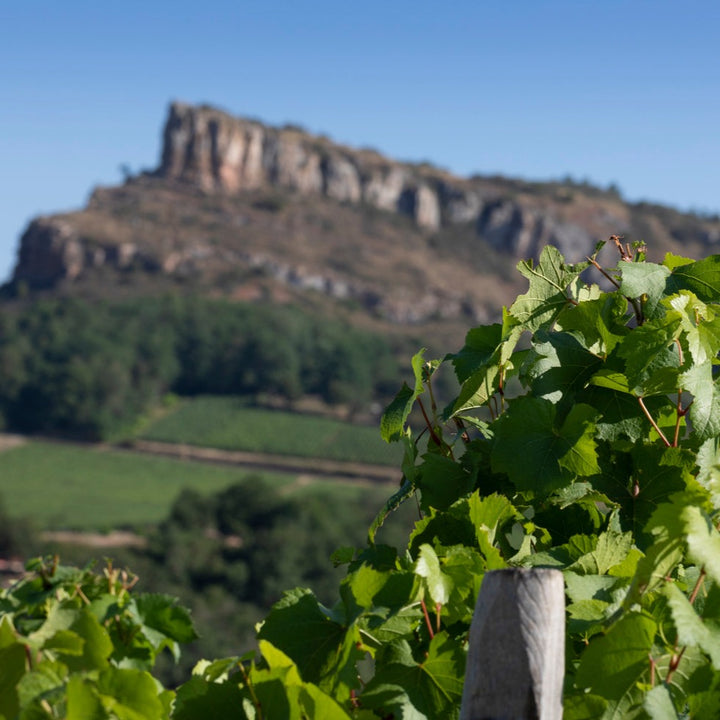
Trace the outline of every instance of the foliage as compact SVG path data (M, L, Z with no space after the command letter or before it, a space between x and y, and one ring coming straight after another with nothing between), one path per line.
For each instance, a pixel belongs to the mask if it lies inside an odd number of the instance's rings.
M21 432L56 433L90 439L104 439L127 430L155 400L170 390L186 395L209 394L253 395L261 391L289 399L312 393L331 403L350 402L360 406L376 397L383 397L396 382L397 366L388 344L378 336L302 313L296 309L245 304L202 298L157 298L151 298L90 304L74 298L39 301L18 312L0 314L0 424Z
M614 271L599 267L596 256L578 265L567 265L556 248L545 248L538 263L519 264L530 288L504 312L502 323L471 329L462 349L439 360L425 360L423 350L413 359L414 383L403 386L383 417L382 436L404 446L403 482L372 525L365 550L339 549L334 562L348 566L334 605L324 606L309 589L287 591L258 628L259 653L198 663L192 678L178 689L171 716L183 720L229 716L252 718L458 718L462 690L467 636L483 573L507 566L555 567L564 573L567 601L565 719L598 718L711 718L720 715L720 398L717 376L720 348L720 255L696 262L669 254L661 264L646 262L643 247L628 248L615 239L621 259ZM415 495L422 512L403 553L376 542L376 532L396 507ZM439 373L451 366L461 386L458 395L443 410L437 406L433 385ZM608 279L610 291L584 283L580 275L592 263ZM410 426L415 408L423 423L420 431Z
M583 282L580 274L597 259L569 266L554 248L545 248L538 264L520 263L530 287L504 314L503 323L471 329L463 349L440 360L425 361L422 352L413 359L414 383L402 389L383 417L383 436L405 447L404 483L372 526L369 545L363 552L341 551L335 557L350 564L335 605L323 607L309 590L294 590L275 606L259 629L262 660L242 658L198 666L194 678L178 691L178 718L199 716L182 698L202 696L209 703L232 692L248 718L275 717L265 702L271 686L287 717L312 717L308 696L320 698L329 717L453 718L458 716L467 635L479 586L485 571L508 566L556 567L564 573L568 601L565 718L710 718L720 713L720 414L717 373L720 344L720 255L697 262L669 255L662 264L646 263L642 247L628 248L616 241L622 257L616 270L600 269L612 286L609 292ZM374 543L374 532L396 505L416 494L424 515L414 528L404 555ZM435 406L433 380L446 365L452 367L461 385L458 395L444 410ZM424 423L420 434L407 425L416 406Z
M93 719L154 720L168 716L174 693L161 687L150 673L159 654L165 650L177 655L180 643L187 643L196 636L190 617L174 598L157 594L130 594L134 578L108 565L101 574L66 566L58 566L56 559L37 559L28 564L30 574L0 595L0 717L40 720L62 717L68 720Z

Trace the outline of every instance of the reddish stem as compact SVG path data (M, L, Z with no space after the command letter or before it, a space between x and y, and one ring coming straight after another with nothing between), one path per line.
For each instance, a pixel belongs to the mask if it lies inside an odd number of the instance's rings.
M421 399L418 397L418 403L424 418L432 440L438 447L442 447L442 440L438 436L435 431L428 417Z
M432 625L427 608L423 597L421 601L421 605L423 612L427 628L431 639L434 638L435 634Z

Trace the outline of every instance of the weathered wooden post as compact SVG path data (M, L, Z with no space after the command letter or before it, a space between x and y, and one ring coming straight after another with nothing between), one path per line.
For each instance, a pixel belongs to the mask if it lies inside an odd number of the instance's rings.
M562 720L562 692L564 673L565 610L563 577L560 571L551 569L512 568L488 572L483 579L470 631L468 658L460 719L465 720Z

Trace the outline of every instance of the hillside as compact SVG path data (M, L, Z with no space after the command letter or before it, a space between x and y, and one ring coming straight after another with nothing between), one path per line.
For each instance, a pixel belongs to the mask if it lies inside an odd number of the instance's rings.
M513 268L519 259L536 256L543 244L554 244L573 262L591 253L596 243L614 233L650 244L650 257L659 258L667 251L698 257L720 244L720 219L684 214L663 206L624 203L617 192L574 182L534 183L495 177L459 178L433 166L395 162L372 150L347 148L294 127L273 128L256 121L232 117L216 109L173 103L168 111L159 168L128 179L122 186L97 188L82 211L36 218L23 234L11 286L16 296L39 292L96 296L158 293L178 288L243 300L300 304L388 331L441 324L449 335L458 336L472 323L487 320L524 285Z

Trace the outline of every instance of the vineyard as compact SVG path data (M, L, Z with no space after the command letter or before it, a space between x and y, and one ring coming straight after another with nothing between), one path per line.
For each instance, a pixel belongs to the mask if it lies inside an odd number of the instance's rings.
M53 558L31 561L26 578L0 594L0 715L8 719L91 718L204 720L208 718L448 719L459 718L470 624L484 573L505 567L554 568L563 572L566 601L565 720L720 718L720 316L720 255L696 261L668 254L660 264L647 261L644 247L612 239L620 256L616 267L601 267L597 253L584 262L569 265L554 247L545 247L538 261L517 265L530 287L503 311L502 322L471 328L461 349L436 360L421 350L412 358L412 381L403 385L381 418L381 436L402 449L402 482L371 523L364 548L339 547L331 562L345 571L330 605L305 586L287 591L257 627L257 650L242 655L202 660L180 686L166 689L152 675L158 659L196 638L191 616L173 596L135 591L135 577L110 565L97 572L60 565ZM380 543L379 528L394 523L396 510L407 502L421 513L402 549ZM453 374L459 391L449 402L440 402L435 388ZM599 284L585 280L590 268Z

